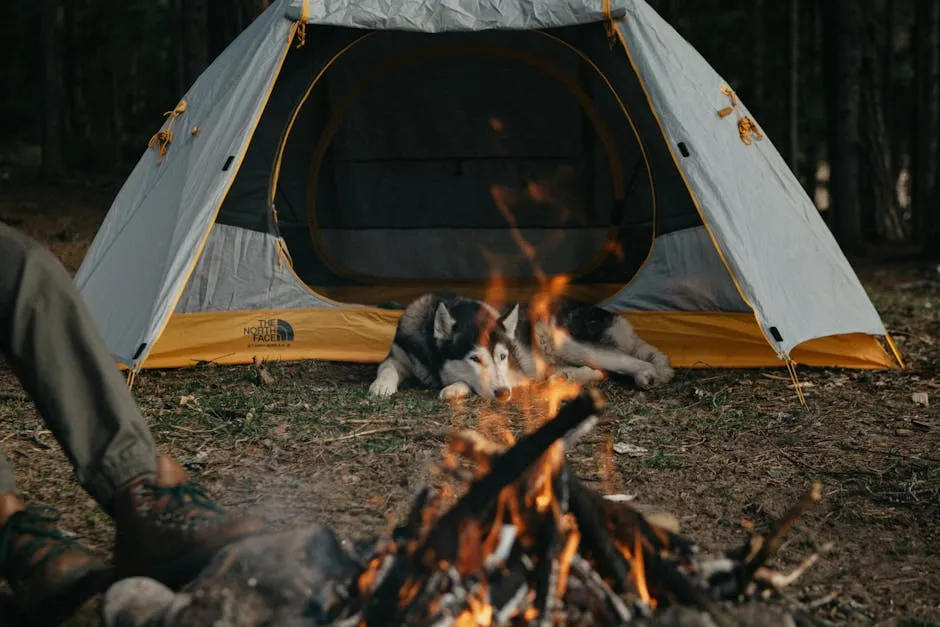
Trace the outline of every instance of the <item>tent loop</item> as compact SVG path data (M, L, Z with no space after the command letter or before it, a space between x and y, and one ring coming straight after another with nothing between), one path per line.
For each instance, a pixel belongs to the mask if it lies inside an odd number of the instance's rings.
M309 14L309 0L303 0L300 16L298 20L295 32L295 48L300 48L304 46L306 34L306 25Z
M745 145L751 145L753 142L751 135L759 141L763 139L763 134L753 120L747 116L741 116L737 122L737 126L740 138ZM731 104L717 111L719 118L725 118L738 109L738 101L736 93L727 85L721 84L720 91L729 97Z
M162 129L153 135L148 143L148 149L158 147L158 155L157 166L161 165L163 159L166 155L174 136L172 130L173 123L182 113L186 111L188 104L184 98L176 106L173 110L164 113L164 116L170 116L170 120L165 129Z
M605 29L610 49L611 49L612 51L617 39L616 30L616 26L613 19L610 0L603 0L602 10L605 22Z

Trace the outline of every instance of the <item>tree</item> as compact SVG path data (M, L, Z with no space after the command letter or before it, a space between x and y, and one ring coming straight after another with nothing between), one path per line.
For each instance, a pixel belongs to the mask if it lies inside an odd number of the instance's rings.
M931 109L934 135L932 139L934 151L932 155L934 170L932 193L930 197L932 200L926 212L925 229L924 252L929 258L934 259L940 258L940 140L935 136L940 130L940 8L934 3L933 8L932 31L930 55L932 59L931 96Z
M830 174L829 192L830 191L833 231L844 251L851 255L860 255L864 249L859 204L859 129L860 95L859 82L860 68L859 33L861 13L857 0L827 0L821 4L823 27L828 35L823 42L823 54Z
M885 117L883 80L885 72L881 57L879 17L874 0L861 0L861 5L865 18L861 32L860 101L860 135L861 145L859 169L859 177L862 229L866 241L871 242L883 239L898 241L904 238L905 233L897 202L895 173Z
M932 205L932 181L934 172L933 161L936 157L937 109L937 99L934 95L936 79L936 28L935 24L936 0L917 0L915 7L914 34L914 108L910 130L911 178L911 206L915 238L915 242L925 247L932 236L936 210Z
M764 0L753 0L751 20L753 37L753 49L750 80L753 105L752 109L760 114L764 109L764 80L765 34Z
M62 9L59 0L41 0L41 42L43 57L42 89L43 97L42 167L42 176L47 179L61 176L65 170L63 157L62 128L63 111L62 104L62 65L60 45L62 16Z
M788 159L791 170L795 173L799 173L799 75L800 21L799 0L789 0L789 23L788 86Z

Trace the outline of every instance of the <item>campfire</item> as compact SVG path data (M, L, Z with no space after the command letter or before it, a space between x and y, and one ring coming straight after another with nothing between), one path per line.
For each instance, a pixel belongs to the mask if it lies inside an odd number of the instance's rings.
M753 536L742 547L712 554L692 541L654 523L625 503L609 500L585 486L565 463L565 451L594 426L605 405L598 392L583 390L564 400L554 417L510 446L495 443L472 431L454 434L441 469L464 490L447 508L448 490L422 489L414 499L408 516L387 539L380 541L362 569L329 608L330 623L367 626L392 625L459 627L533 624L540 625L641 625L667 608L688 607L708 616L715 625L735 625L720 602L758 598L795 580L812 562L815 556L791 574L776 573L765 566L793 522L820 498L819 485L790 510L768 537Z

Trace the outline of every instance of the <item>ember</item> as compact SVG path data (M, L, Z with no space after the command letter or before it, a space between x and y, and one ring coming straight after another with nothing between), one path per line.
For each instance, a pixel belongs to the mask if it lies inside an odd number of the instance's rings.
M465 486L463 493L448 509L442 494L425 488L417 494L407 518L378 548L329 613L331 623L369 627L392 625L455 627L531 624L598 625L647 624L647 619L668 608L693 607L719 625L734 624L719 602L757 597L798 577L775 572L764 567L790 525L820 497L818 486L787 514L769 538L752 537L743 547L721 553L709 553L690 540L653 523L628 505L608 500L581 484L565 463L565 450L593 426L605 403L598 392L576 390L561 403L555 417L508 448L468 431L454 436L442 469Z

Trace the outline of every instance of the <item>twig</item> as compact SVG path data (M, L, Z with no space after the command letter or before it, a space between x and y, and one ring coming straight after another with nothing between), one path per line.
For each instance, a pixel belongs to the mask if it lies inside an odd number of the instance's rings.
M811 602L806 605L807 609L814 610L825 605L834 600L838 597L838 592L832 592L816 600Z
M745 580L752 579L758 568L764 565L774 554L782 542L784 537L794 523L821 499L822 486L818 483L814 483L809 491L800 501L790 508L778 522L770 536L763 540L755 555L744 564L744 574Z
M211 429L193 429L178 425L170 425L170 428L175 431L180 431L191 434L198 435L204 435L214 433L226 427L226 423L215 427Z
M403 427L391 427L360 431L331 439L318 440L319 443L326 444L349 440L374 434L398 431L411 431L412 427L401 426Z
M794 569L788 573L783 573L762 567L757 570L754 575L755 579L766 583L775 589L779 590L789 586L806 573L819 559L821 555L830 551L833 547L833 543L826 543L821 550L810 555Z

